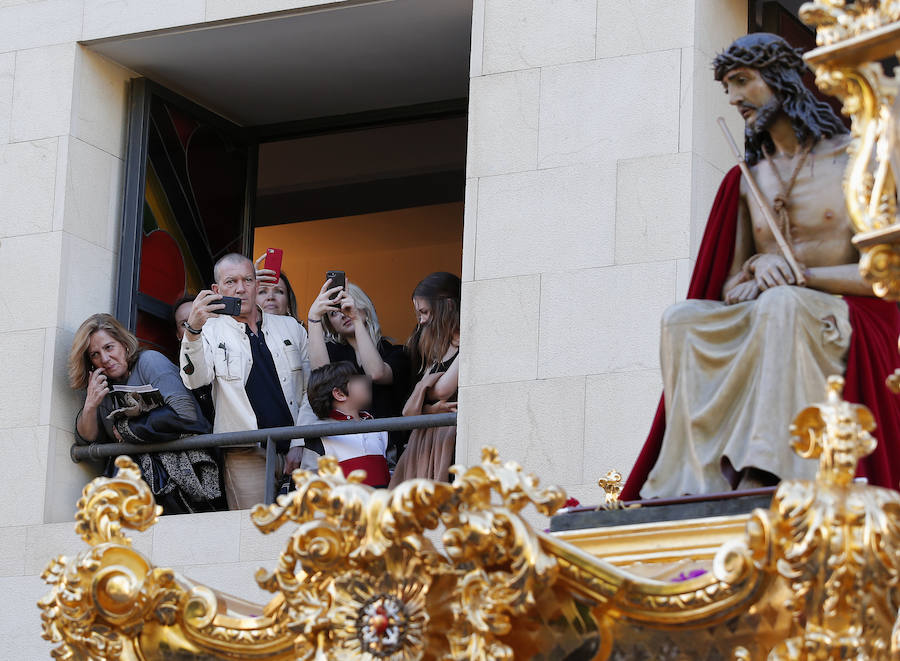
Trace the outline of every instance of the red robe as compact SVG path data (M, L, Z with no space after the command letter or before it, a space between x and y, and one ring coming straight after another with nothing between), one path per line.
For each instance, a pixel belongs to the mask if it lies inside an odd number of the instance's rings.
M889 391L884 381L900 364L898 341L900 334L900 309L897 304L872 297L843 296L849 307L849 320L853 329L847 357L844 397L847 401L864 404L872 410L877 426L874 434L878 441L877 449L860 463L858 474L867 477L871 484L897 489L900 482L900 398ZM722 300L722 289L730 271L734 251L740 195L741 170L736 165L726 175L720 187L711 211L688 290L688 298L714 300ZM622 500L636 500L659 455L665 429L665 406L661 397L649 435L621 493ZM785 441L789 432L785 428Z

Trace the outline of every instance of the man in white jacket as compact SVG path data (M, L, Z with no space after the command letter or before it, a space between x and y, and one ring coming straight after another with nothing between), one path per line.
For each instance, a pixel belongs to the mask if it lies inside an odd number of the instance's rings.
M214 268L215 283L210 290L201 291L194 301L189 317L184 324L185 332L180 351L180 370L183 382L190 390L212 384L212 397L215 408L214 433L260 429L295 425L310 373L306 331L293 317L264 314L256 304L257 292L256 272L253 263L243 255L229 254L219 259ZM231 509L245 509L265 501L265 452L263 448L229 447L224 450L226 495ZM221 301L222 296L236 297L241 301L240 314L233 316L218 313L226 307Z

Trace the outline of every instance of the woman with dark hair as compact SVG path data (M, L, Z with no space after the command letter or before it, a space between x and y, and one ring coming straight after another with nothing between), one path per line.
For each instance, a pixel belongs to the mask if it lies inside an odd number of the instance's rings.
M461 282L457 276L442 271L429 275L417 285L411 297L419 324L407 343L417 374L417 383L403 410L405 416L451 412L455 412L458 386L459 360L460 302ZM455 453L456 426L413 430L407 446L400 458L391 481L391 487L411 478L427 478L447 481Z
M282 316L290 316L297 319L297 303L295 294L288 278L283 272L279 274L279 279L275 279L276 272L270 269L262 268L266 255L264 254L255 260L254 265L256 272L258 289L257 294L257 304L267 314Z
M138 339L109 314L95 314L83 322L76 333L68 360L69 383L72 388L86 390L85 403L76 418L75 434L77 443L86 444L115 442L148 443L172 441L186 435L209 433L211 426L203 415L196 400L184 386L175 365L159 352L139 349ZM166 514L208 511L226 507L220 486L218 464L204 449L191 451L147 453L135 457L145 479ZM157 391L160 400L149 403L140 395L121 395L128 405L118 405L111 393L116 386L149 386ZM110 461L106 469L109 476L112 465Z
M264 312L268 314L296 317L297 302L291 284L286 274L281 273L278 281L273 284L269 282L261 280L258 285L257 301Z

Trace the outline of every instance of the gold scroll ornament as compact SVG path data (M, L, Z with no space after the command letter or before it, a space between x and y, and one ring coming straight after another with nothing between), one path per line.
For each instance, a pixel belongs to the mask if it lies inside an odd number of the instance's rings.
M896 629L900 598L900 495L894 491L853 482L859 460L874 451L876 442L870 433L876 426L871 412L865 407L842 400L843 377L830 377L826 402L802 410L791 427L794 449L802 457L819 459L819 469L815 482L792 480L781 482L769 511L756 510L748 525L748 548L755 566L766 572L775 573L789 584L791 597L784 605L792 614L791 635L772 650L768 657L771 661L834 659L878 660L900 658Z
M554 513L566 500L559 489L543 489L515 463L500 463L495 449L485 448L481 465L456 470L453 484L413 479L390 491L363 486L359 472L345 478L333 457L322 457L318 474L295 471L297 490L252 513L253 522L264 534L289 525L292 532L273 570L257 572L257 582L275 595L266 606L249 606L151 563L133 548L123 529L144 530L155 523L160 512L132 460L120 456L117 477L92 480L79 501L76 528L88 547L74 557L54 558L42 575L52 589L39 603L45 638L55 643L54 658L70 660L195 660L222 659L414 661L418 660L701 659L793 660L846 659L881 661L900 659L900 493L852 481L857 462L874 448L872 413L841 398L842 378L831 378L826 401L800 412L792 428L796 451L820 464L816 481L784 481L767 510L758 510L733 529L726 517L577 531L587 542L578 545L532 530L520 513L530 503L544 514ZM648 577L647 570L685 553L705 568L676 580Z
M854 243L861 252L860 271L879 297L900 301L900 224L897 217L897 177L900 172L898 156L897 81L885 75L879 60L893 56L900 48L900 1L860 1L848 3L841 0L818 0L802 5L800 12L801 19L817 29L817 47L804 57L816 72L816 81L821 90L842 100L844 113L852 118L850 156L844 182L844 191L849 215L856 233Z
M298 489L269 507L257 506L250 516L264 534L289 524L293 531L273 571L258 571L258 584L277 595L254 616L235 612L224 597L167 569L153 568L121 531L127 528L143 530L155 523L160 511L133 461L119 456L117 477L94 479L78 502L77 531L90 547L73 558L58 557L49 564L42 577L53 587L41 602L44 637L57 645L52 655L60 659L387 659L391 660L552 658L584 643L578 636L554 632L561 624L591 618L566 592L556 592L557 560L543 550L537 535L518 514L529 503L546 515L560 509L566 497L558 488L543 489L515 463L500 463L495 450L487 448L481 465L465 470L455 467L457 478L452 484L426 480L411 480L392 490L375 490L361 483L365 475L358 471L345 478L334 456L320 459L318 475L300 470L293 475ZM437 551L426 533L440 526L443 551Z
M599 509L620 509L624 507L624 503L618 499L624 486L622 473L612 468L602 477L598 479L598 486L604 491L604 500Z

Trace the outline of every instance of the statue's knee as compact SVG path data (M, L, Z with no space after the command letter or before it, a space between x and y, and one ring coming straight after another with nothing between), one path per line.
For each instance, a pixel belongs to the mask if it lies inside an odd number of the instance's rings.
M776 286L761 293L757 300L756 311L757 314L775 315L793 315L797 308L800 301L799 295L796 287L792 286Z
M664 332L669 328L691 323L696 320L696 310L695 301L683 301L669 306L663 313L661 321L661 325Z

